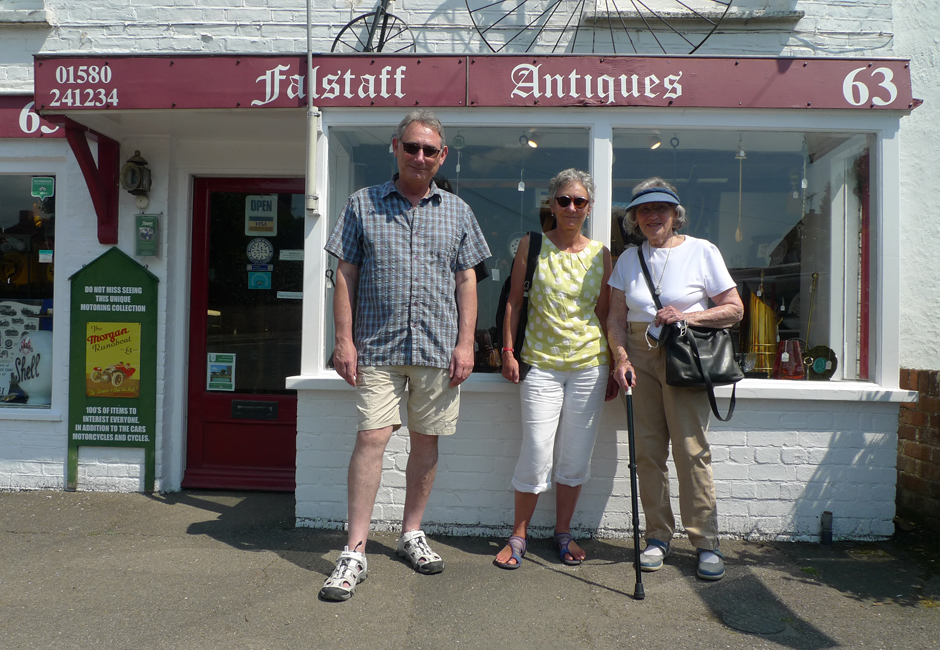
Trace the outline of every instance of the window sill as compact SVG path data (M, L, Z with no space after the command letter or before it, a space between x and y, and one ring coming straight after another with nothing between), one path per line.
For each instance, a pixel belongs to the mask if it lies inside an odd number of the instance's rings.
M914 391L880 387L872 383L847 381L830 382L745 379L737 385L736 398L742 399L861 402L882 402L899 403L916 401L918 394ZM350 386L334 372L329 371L317 376L306 375L294 376L287 379L286 387L300 391L309 390L320 391L353 390ZM476 393L504 393L507 389L507 382L499 374L474 374L462 386L462 391ZM731 387L726 386L715 389L718 397L730 397Z
M39 406L24 406L12 406L0 407L0 421L12 421L16 420L25 421L63 421L62 412L47 407Z
M9 25L13 26L17 25L32 26L50 26L47 17L47 12L42 9L0 9L0 25Z

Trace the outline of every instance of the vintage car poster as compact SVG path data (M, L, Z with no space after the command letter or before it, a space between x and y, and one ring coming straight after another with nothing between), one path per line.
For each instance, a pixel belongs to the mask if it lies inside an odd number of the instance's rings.
M86 326L86 350L85 361L86 397L105 397L138 398L140 394L140 379L141 323L104 322L88 322Z

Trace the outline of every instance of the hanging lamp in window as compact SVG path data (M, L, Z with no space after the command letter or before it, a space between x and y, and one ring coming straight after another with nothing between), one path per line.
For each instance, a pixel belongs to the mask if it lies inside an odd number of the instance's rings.
M735 237L736 242L740 242L743 240L742 223L742 209L743 187L743 161L746 157L746 153L743 147L743 138L739 137L739 141L735 156L739 163L739 197L738 206L739 210L738 221Z

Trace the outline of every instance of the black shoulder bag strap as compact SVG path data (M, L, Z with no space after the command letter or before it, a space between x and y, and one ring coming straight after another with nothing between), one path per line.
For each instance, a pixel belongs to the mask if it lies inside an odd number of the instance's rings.
M537 263L540 252L542 237L541 233L529 231L529 245L527 259L527 266L524 285L524 296L527 300L529 291L531 287L534 270Z
M532 285L535 268L538 263L542 240L542 234L530 231L528 253L526 258L527 265L523 287L523 298L519 320L516 332L514 332L514 345L518 348L512 352L519 364L520 381L524 380L530 370L530 366L522 361L521 354L525 338L525 331L528 319L529 292Z
M723 418L719 411L713 385L709 375L702 366L700 355L695 338L686 326L679 329L688 343L697 367L706 386L712 411L719 420L725 422L729 421L733 415L736 404L736 383L732 388L732 393L727 415ZM655 291L650 272L642 253L642 245L637 247L639 261L648 287L658 310L663 308L661 301Z

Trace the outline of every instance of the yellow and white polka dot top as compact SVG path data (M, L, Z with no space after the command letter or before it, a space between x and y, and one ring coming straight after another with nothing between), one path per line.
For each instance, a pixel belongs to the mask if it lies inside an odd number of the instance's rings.
M568 371L608 364L608 348L599 319L595 313L598 298L603 287L604 259L602 242L592 240L584 250L576 254L562 252L544 236L529 295L528 318L525 341L521 355L523 361L544 370Z

